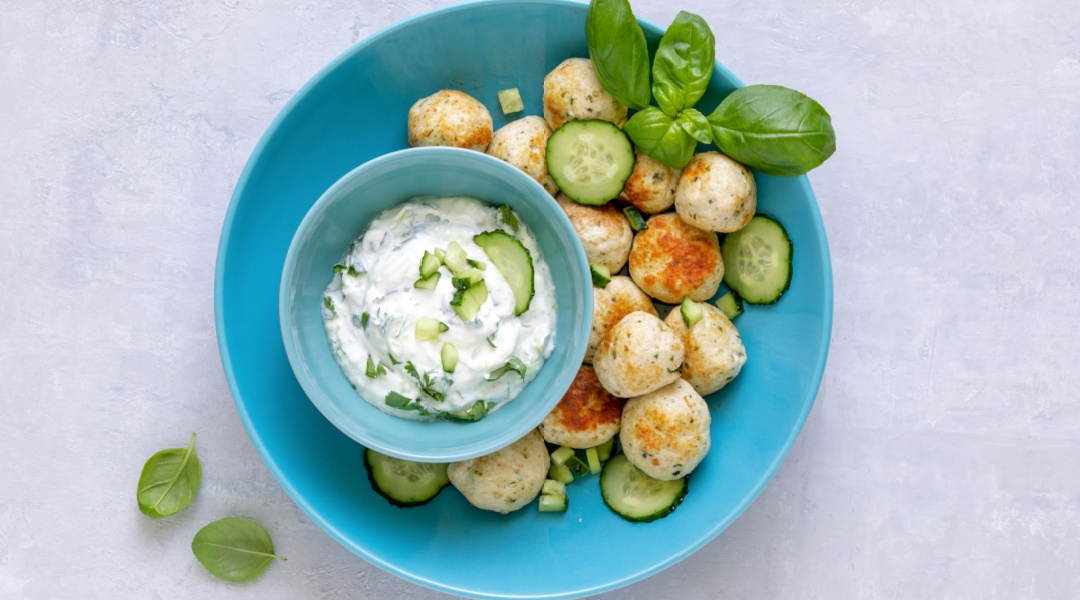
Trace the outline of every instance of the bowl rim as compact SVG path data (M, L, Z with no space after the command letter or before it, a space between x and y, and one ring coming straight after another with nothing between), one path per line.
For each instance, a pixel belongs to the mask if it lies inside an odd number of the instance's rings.
M330 410L333 395L321 387L298 368L301 352L294 338L290 308L297 257L305 243L312 240L306 235L315 221L335 202L342 201L339 192L367 173L381 173L384 165L397 162L406 156L414 160L429 156L449 156L465 162L474 161L487 164L506 177L519 180L531 189L543 211L550 212L548 219L570 233L574 232L572 223L543 186L519 169L497 158L474 150L437 146L425 146L398 150L377 156L353 168L327 188L309 209L294 233L285 258L279 283L278 306L279 325L287 357L294 375L308 398L324 417L340 431L364 447L402 459L423 462L454 462L483 456L508 445L538 426L545 416L557 403L572 383L573 377L562 376L566 381L549 388L543 395L545 408L531 427L516 426L495 432L480 442L455 447L444 453L427 453L405 450L377 439L369 439L347 426L350 421ZM570 250L568 257L582 269L580 281L576 281L572 293L581 295L587 313L592 314L592 294L579 290L591 290L587 259L580 245ZM562 346L570 348L571 357L581 364L587 349L591 319L582 321L582 330L575 332L577 338ZM377 418L402 419L379 410ZM463 430L472 423L457 425ZM533 385L534 379L521 392Z
M468 0L462 3L436 8L393 23L354 44L326 64L301 87L274 118L251 152L232 194L223 224L216 261L215 282L215 328L222 365L237 410L253 444L273 476L301 510L335 540L371 564L413 583L442 592L473 598L496 598L500 596L451 586L424 577L374 555L347 537L324 518L296 488L270 453L252 422L237 385L225 333L223 295L226 255L231 231L238 209L238 201L247 185L258 159L296 106L335 69L361 51L390 35L419 21L446 13L498 4L546 5L583 8L588 5L576 0ZM597 594L626 586L662 571L694 553L728 527L759 495L786 457L800 432L813 405L823 377L831 339L834 303L832 270L827 237L819 206L806 175L800 175L799 184L812 202L811 209L815 227L821 239L821 258L825 277L823 283L825 314L823 325L826 333L820 346L820 358L815 366L816 373L809 387L809 397L781 451L755 484L746 498L731 514L730 518L718 521L700 531L699 536L679 552L666 557L655 564L630 576L570 592L551 594L515 594L519 598L535 598L568 599ZM746 84L717 60L713 69L722 73L738 88ZM662 34L664 29L647 20L636 17L641 27Z

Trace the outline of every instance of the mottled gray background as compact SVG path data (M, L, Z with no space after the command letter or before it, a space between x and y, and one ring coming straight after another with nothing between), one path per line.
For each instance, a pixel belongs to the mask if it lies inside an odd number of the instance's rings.
M701 551L658 575L603 598L830 599L1072 599L1080 597L1080 438L1078 306L1080 287L1080 13L1061 0L769 1L634 0L639 16L667 25L680 7L703 14L717 32L717 57L748 83L782 83L816 97L832 113L840 144L836 156L811 175L831 242L836 295L832 349L816 405L791 453L763 494L731 527ZM213 325L213 274L219 232L233 186L260 135L294 92L324 64L366 35L445 1L75 0L0 0L0 598L257 598L262 599L449 598L386 574L337 545L296 507L267 471L242 427L222 374ZM197 527L226 513L250 514L272 530L278 550L290 558L250 585L215 580L193 558L187 545ZM146 519L132 505L135 480L145 458L162 447L182 445L194 429L208 469L202 492L192 507L163 522Z

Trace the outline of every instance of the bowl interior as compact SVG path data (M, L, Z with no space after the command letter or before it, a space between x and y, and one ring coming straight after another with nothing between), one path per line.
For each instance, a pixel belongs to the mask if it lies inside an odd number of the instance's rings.
M496 127L525 114L540 115L543 76L567 57L588 57L584 31L586 3L548 0L470 3L451 6L399 23L351 48L310 81L284 109L255 150L236 189L223 230L216 283L217 332L224 366L240 415L270 470L298 505L332 537L367 560L411 581L450 593L475 597L568 598L599 593L631 582L674 563L714 537L752 501L781 463L812 405L824 366L831 326L832 284L824 227L806 177L778 178L757 174L760 211L782 220L795 245L792 289L774 306L750 307L737 321L750 360L733 384L706 399L713 409L712 450L692 476L688 497L673 515L650 524L625 523L603 505L595 476L570 484L567 514L541 514L532 506L505 516L475 510L454 489L446 489L427 506L398 510L374 493L365 478L360 447L323 417L308 399L289 366L281 340L277 294L285 256L295 231L310 207L330 185L361 162L405 147L407 110L415 100L444 87L462 89L490 107ZM740 82L719 64L697 109L708 114ZM496 91L518 86L525 104L524 113L503 116L497 107ZM662 30L642 22L651 50L655 50Z
M299 382L317 408L342 431L365 446L398 457L427 462L447 462L483 455L510 444L538 425L566 391L585 352L592 313L591 283L586 259L568 218L541 185L506 163L478 152L448 148L418 148L395 152L367 162L341 178L316 202L297 230L285 261L280 290L280 316L285 348ZM554 350L534 380L511 402L476 423L412 421L388 415L360 398L336 363L329 348L321 314L322 295L332 277L332 267L379 213L417 196L469 196L491 204L509 204L533 232L552 273L558 309Z

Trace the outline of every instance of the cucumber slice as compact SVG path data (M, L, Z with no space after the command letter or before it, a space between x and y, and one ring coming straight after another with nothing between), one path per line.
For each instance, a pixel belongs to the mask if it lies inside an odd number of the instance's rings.
M610 122L600 120L569 121L553 133L547 142L546 159L549 173L556 184L566 196L582 204L599 205L618 197L633 170L635 159L633 147L626 133Z
M792 274L792 262L793 246L785 229L778 221L763 215L756 215L742 229L726 235L721 245L721 253L725 266L724 282L743 299L750 304L770 304L776 302L790 286Z
M440 272L437 271L428 277L419 279L414 283L414 288L429 290L434 290L441 276Z
M477 284L472 286L464 290L459 290L452 299L450 303L456 314L464 321L468 321L474 318L479 311L482 305L488 299L488 290L485 282L482 280Z
M566 488L564 483L560 481L548 479L544 483L541 492L542 495L565 495L566 491Z
M420 279L426 279L430 277L439 270L442 264L441 260L434 254L426 250L421 260L420 271Z
M459 290L466 289L483 281L483 275L481 271L473 266L464 270L458 275L453 277L452 282L454 287Z
M598 457L601 462L605 462L609 460L613 452L615 441L614 437L596 447L598 453Z
M441 348L441 361L444 372L451 373L455 370L458 360L458 352L455 345L447 341Z
M737 293L732 291L726 294L716 301L716 305L729 320L733 319L744 312L743 305L741 299Z
M568 497L565 493L561 495L541 495L539 499L539 512L566 512L568 501Z
M684 323L688 329L692 327L703 318L704 310L687 296L682 301L680 308L681 313Z
M467 268L467 257L465 252L456 241L451 241L448 245L443 260L452 273L456 275Z
M647 224L645 219L641 212L634 206L627 206L622 210L628 219L633 230L639 232L647 229Z
M515 300L515 316L520 315L528 309L534 294L534 269L531 255L520 241L503 231L496 230L475 235L473 239L485 252L493 264L510 286Z
M364 462L371 485L376 492L394 505L403 508L422 505L428 502L450 483L447 473L447 463L421 463L400 459L382 454L367 448L364 454Z
M589 262L593 283L596 287L605 288L611 281L609 268L605 265Z
M569 468L565 465L558 465L552 464L549 468L548 478L566 484L573 483L574 477Z
M640 522L651 522L671 514L682 501L687 492L687 476L671 481L658 480L650 477L629 461L623 453L615 456L605 464L600 479L600 488L605 504L620 516L629 521Z
M415 327L415 337L420 341L436 341L440 333L448 331L449 327L437 319L429 318L418 318Z

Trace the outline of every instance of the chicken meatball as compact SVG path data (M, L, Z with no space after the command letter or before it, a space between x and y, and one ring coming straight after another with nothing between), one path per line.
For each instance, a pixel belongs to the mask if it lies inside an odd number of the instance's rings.
M471 504L478 508L504 514L522 508L531 502L540 492L550 466L550 458L542 437L536 430L532 430L527 435L510 445L485 456L452 463L448 466L448 474L451 484L460 491Z
M647 394L628 400L623 410L620 441L627 459L651 477L662 480L673 480L689 474L696 468L709 450L711 416L706 402L685 380L679 379L673 383Z
M547 415L539 427L540 432L548 443L583 449L597 446L611 439L619 432L622 408L625 401L612 395L600 385L593 368L582 364L570 388L553 411Z
M685 221L701 229L722 232L733 232L745 226L755 214L757 193L754 176L744 165L719 152L711 151L696 154L683 171L677 185L674 202L677 213Z
M428 146L448 146L476 150L482 152L487 148L492 136L493 123L490 114L484 105L469 95L457 90L441 90L432 95L419 100L410 108L408 116L408 143L409 147Z
M634 237L632 229L626 216L612 205L582 205L561 193L556 198L559 205L568 216L584 247L588 261L607 266L611 273L617 273L626 265Z
M622 191L619 199L634 206L644 214L656 214L667 210L673 205L680 172L669 167L636 150L636 158L633 170Z
M738 331L728 318L716 307L708 303L698 303L704 316L688 330L679 309L672 310L664 322L681 338L685 348L685 356L681 376L700 394L704 396L722 388L736 377L746 361L746 352Z
M596 374L602 386L615 396L625 398L642 395L668 385L680 377L680 370L684 357L683 343L662 320L649 312L637 311L626 316L615 325L603 339L597 351L593 362Z
M546 162L546 153L547 141L552 132L546 122L538 116L527 116L504 125L494 133L486 152L520 169L541 184L553 197L560 191L548 172Z
M627 118L627 109L602 87L589 58L571 58L564 61L545 77L543 90L543 103L544 117L553 130L558 128L567 121L597 119L608 121L622 128Z
M650 296L662 302L676 304L688 295L695 302L707 300L715 294L724 275L724 266L717 237L714 232L702 230L687 223L674 213L665 213L650 218L647 222L648 228L635 236L629 258L629 272L635 283Z
M613 276L605 288L593 286L593 312L592 327L584 361L591 363L598 347L611 328L629 314L636 311L645 311L655 316L659 316L651 300L628 276Z

